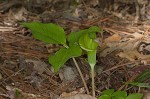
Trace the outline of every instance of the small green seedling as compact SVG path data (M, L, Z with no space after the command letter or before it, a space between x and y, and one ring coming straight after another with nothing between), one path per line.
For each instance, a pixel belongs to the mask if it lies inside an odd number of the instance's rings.
M136 86L142 88L150 88L150 84L149 83L145 83L135 82L128 82L130 83L126 83L133 86Z
M50 55L49 59L49 63L51 64L54 69L54 72L57 73L61 66L71 58L73 58L74 61L77 66L77 64L74 58L74 57L78 57L82 55L82 53L83 49L86 53L88 57L88 63L89 63L91 67L92 79L92 92L93 96L95 96L94 81L94 67L96 63L96 52L98 45L99 44L95 41L96 37L96 33L98 32L102 32L103 31L99 28L95 26L93 26L87 29L81 30L77 32L73 32L68 35L68 37L66 37L65 33L62 27L59 26L51 23L46 23L33 22L29 23L22 23L22 25L28 28L32 31L33 37L46 43L57 44L59 44L63 46L63 48L62 48L55 53L55 55ZM78 66L77 68L79 72L80 73ZM80 75L82 79L84 78ZM67 43L68 41L68 45ZM87 92L88 94L88 91Z
M18 99L20 94L19 90L17 88L15 91L15 99Z
M149 79L150 79L150 69L147 69L141 73L134 81L137 82L143 82Z
M137 93L135 93L127 95L127 92L125 91L116 91L113 89L107 89L109 90L104 90L101 95L101 96L98 97L98 99L142 99L142 96L144 95Z

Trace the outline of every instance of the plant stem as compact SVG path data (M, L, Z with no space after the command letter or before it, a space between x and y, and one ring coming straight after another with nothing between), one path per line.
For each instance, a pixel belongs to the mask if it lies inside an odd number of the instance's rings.
M92 82L92 96L95 97L95 85L94 78L95 74L94 70L94 66L92 67L91 65L91 70Z
M85 89L87 93L88 94L89 94L89 90L85 81L84 77L82 73L76 60L74 59L76 58L72 58L75 65L78 71L84 85ZM66 45L62 45L66 48L70 48Z
M96 62L96 50L92 50L94 51L90 51L87 53L88 57L88 63L90 64L91 70L92 86L92 94L94 98L95 96L95 84L94 80L95 74L94 69Z
M68 49L69 47L68 46L64 44L63 46Z
M76 60L74 59L76 58L72 58L78 71L83 83L86 90L87 94L89 94L89 90L86 83L82 73L79 67L79 65L78 65Z

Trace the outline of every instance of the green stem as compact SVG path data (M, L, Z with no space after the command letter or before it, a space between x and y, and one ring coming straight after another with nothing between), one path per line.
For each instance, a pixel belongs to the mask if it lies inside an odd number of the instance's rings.
M91 71L92 83L92 96L95 97L95 85L94 78L95 74L94 70L94 66L91 66Z
M96 63L96 50L92 51L90 51L87 53L88 57L88 63L89 63L91 68L91 72L92 84L92 94L94 98L95 96L95 89L94 76L95 76L94 67Z
M68 49L69 47L68 46L64 44L63 46Z

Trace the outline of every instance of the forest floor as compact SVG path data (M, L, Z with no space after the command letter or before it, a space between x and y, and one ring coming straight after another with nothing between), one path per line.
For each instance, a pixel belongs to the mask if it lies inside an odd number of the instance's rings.
M130 93L143 93L146 98L142 99L150 99L150 90L147 88L143 88L126 84L126 82L131 82L136 81L137 77L146 70L150 70L150 2L147 0L142 0L138 2L135 2L131 0L127 1L117 0L26 0L22 1L16 0L0 0L0 99L17 99L34 99L74 99L73 96L79 94L86 95L86 91L80 76L72 60L67 61L67 63L61 68L57 74L53 74L53 69L48 62L48 56L54 54L58 50L60 46L46 44L40 41L33 38L31 31L23 27L19 22L33 22L54 23L59 25L63 27L67 36L70 32L88 28L92 26L97 26L103 30L103 34L97 33L98 38L99 46L97 53L97 63L95 67L95 84L96 98L100 95L102 91L107 89L124 90ZM84 57L76 58L84 77L89 90L91 91L91 85L90 68L86 61L86 56L82 56ZM92 99L91 96L84 96L84 98L80 98L83 97L78 95L76 99ZM141 82L150 83L149 76Z

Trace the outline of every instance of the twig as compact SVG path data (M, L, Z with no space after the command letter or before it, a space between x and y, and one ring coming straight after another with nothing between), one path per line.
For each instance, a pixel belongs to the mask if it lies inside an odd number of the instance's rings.
M79 67L79 65L78 65L76 60L74 59L76 58L72 58L78 71L83 83L86 90L87 94L89 94L89 90L86 83L82 73Z
M76 58L72 58L75 65L78 71L84 85L86 91L88 95L89 93L89 91L86 83L82 73L76 60L74 59ZM62 45L66 48L70 48L66 45Z

